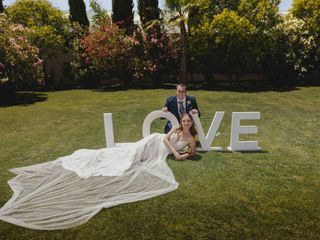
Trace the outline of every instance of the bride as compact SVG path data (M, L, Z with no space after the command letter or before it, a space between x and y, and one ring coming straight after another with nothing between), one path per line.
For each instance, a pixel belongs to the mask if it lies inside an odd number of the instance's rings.
M102 209L125 203L133 202L146 199L163 194L177 189L178 185L171 170L166 163L167 156L171 153L179 160L183 160L195 154L195 131L192 117L187 113L181 117L180 126L172 129L168 134L153 134L129 146L105 148L97 150L81 149L68 156L62 157L52 161L30 166L11 169L17 176L7 182L13 191L13 196L0 210L0 220L28 228L43 230L63 229L77 226L86 222ZM190 150L184 154L178 152L186 147Z

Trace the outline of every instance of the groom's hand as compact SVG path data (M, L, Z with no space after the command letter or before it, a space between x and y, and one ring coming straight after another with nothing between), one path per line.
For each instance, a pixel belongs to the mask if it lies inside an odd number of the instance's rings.
M193 114L198 113L198 110L197 109L193 109L189 111L192 115Z
M167 107L163 107L165 108L162 108L163 113L164 112L168 112L168 108Z

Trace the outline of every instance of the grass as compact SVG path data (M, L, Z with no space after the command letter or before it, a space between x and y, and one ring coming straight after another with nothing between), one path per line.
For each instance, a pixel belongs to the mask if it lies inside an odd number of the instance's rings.
M213 141L213 146L221 146L226 150L220 153L214 152L198 153L197 161L175 161L172 157L168 157L168 163L181 186L174 192L144 201L104 209L85 224L72 229L53 231L37 231L24 228L0 221L0 239L186 239L319 239L320 233L320 111L320 87L307 87L284 92L270 91L252 92L207 91L201 90L188 92L197 97L201 112L201 119L205 132L209 127L216 111L226 111L219 130L221 134ZM102 114L112 111L116 142L136 141L141 138L142 121L149 112L161 108L167 96L174 94L174 90L138 90L120 91L68 90L55 92L27 93L28 101L0 107L0 207L13 195L6 182L15 176L7 171L11 168L29 165L56 159L60 156L67 155L80 148L101 148L105 146L103 121ZM236 111L261 111L261 120L243 121L244 125L255 124L258 128L258 135L242 136L242 140L258 140L263 152L257 153L243 153L229 152L225 149L229 146L231 114ZM152 124L152 131L161 131L165 121L157 120Z

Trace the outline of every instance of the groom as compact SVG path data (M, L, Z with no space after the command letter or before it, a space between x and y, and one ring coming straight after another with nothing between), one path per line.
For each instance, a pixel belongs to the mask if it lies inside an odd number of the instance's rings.
M182 84L178 84L176 87L176 96L171 96L167 98L166 102L162 111L167 112L171 112L177 119L180 123L180 116L187 112L196 113L200 116L200 112L197 105L196 98L192 96L187 96L186 93L186 85ZM164 129L164 133L168 133L172 127L171 123L168 121Z

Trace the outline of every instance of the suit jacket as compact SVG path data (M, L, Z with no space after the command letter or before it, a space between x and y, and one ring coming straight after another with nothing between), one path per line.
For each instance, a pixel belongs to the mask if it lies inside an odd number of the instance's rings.
M175 116L178 120L180 123L180 118L178 108L177 97L175 96L171 96L169 97L168 97L164 106L168 108L168 111L175 115ZM199 116L200 116L200 112L197 105L196 98L192 96L186 96L186 112L188 112L193 109L197 109L198 111ZM168 121L164 129L164 133L168 133L172 127L171 123Z

